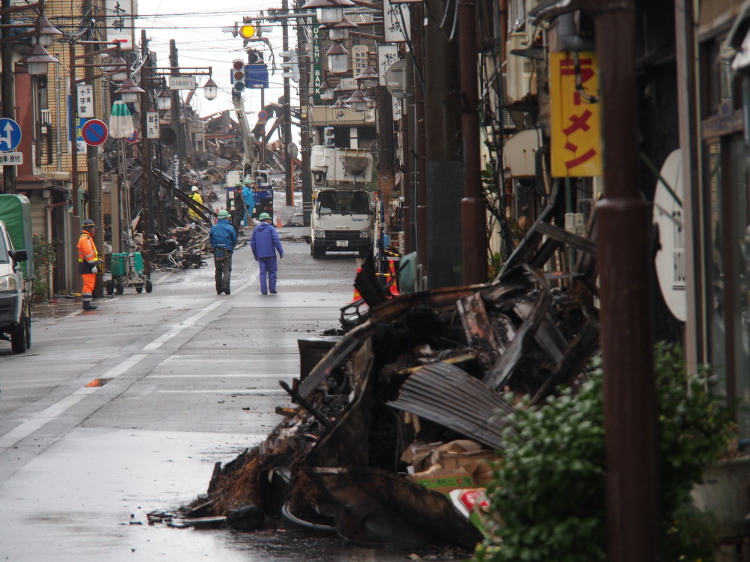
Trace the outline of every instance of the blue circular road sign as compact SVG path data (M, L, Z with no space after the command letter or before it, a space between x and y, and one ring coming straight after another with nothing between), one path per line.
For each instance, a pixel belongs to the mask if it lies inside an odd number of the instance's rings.
M17 122L9 118L0 118L0 151L13 151L19 144L22 137L22 133L20 127Z
M89 119L82 125L81 135L84 141L91 146L98 146L104 143L108 137L108 130L107 126L103 121L96 119Z

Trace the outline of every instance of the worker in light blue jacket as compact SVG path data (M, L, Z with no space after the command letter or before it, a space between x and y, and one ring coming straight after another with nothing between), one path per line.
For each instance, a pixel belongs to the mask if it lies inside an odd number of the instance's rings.
M250 180L245 180L242 190L242 195L245 206L245 211L244 226L252 227L253 223L252 219L255 205L255 196Z
M278 234L272 223L270 215L264 211L258 218L262 222L255 227L250 239L250 244L254 257L259 265L260 290L263 295L267 294L269 290L271 294L277 294L277 272L278 266L276 256L277 251L281 260L283 257L284 251Z

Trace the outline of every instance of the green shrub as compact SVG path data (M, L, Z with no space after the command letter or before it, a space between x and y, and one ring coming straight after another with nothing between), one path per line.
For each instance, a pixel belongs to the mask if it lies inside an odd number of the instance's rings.
M593 362L589 380L574 393L567 388L542 407L528 408L521 406L511 417L505 432L505 449L502 462L488 491L492 521L491 536L474 552L477 560L499 562L575 562L606 561L605 448L603 400L603 375L599 359ZM655 366L658 421L659 476L662 560L699 560L710 555L714 547L705 529L705 516L691 509L690 492L694 483L700 482L703 469L714 462L730 440L732 425L729 410L721 405L713 391L713 380L704 372L688 379L685 374L683 354L678 346L658 343L655 352Z

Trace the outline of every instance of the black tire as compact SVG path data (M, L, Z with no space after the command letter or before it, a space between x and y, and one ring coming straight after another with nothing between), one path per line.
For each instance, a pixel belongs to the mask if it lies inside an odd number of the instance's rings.
M152 283L149 278L149 280L146 280L145 285L146 294L147 293L151 293L153 289Z
M118 295L122 295L124 292L124 283L125 282L120 279L118 279L115 283L115 289Z
M27 348L26 317L24 313L19 324L14 327L10 335L11 337L11 342L12 352L15 354L20 354L26 352Z
M136 287L136 291L138 294L142 293L143 289L143 287L144 286L140 285Z
M29 315L26 317L24 325L25 332L26 344L27 349L30 349L32 344L31 325L31 316L29 310Z
M323 257L325 254L325 250L317 246L316 247L314 243L312 244L311 245L311 254L314 259L318 259Z
M105 283L105 290L107 295L113 295L114 291L114 282L111 280L107 280Z

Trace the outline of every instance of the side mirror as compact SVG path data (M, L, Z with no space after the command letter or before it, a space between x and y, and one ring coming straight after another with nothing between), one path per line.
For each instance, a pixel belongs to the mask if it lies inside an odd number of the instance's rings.
M14 251L10 251L9 254L14 261L19 262L23 262L28 260L28 255L26 250L16 250Z

